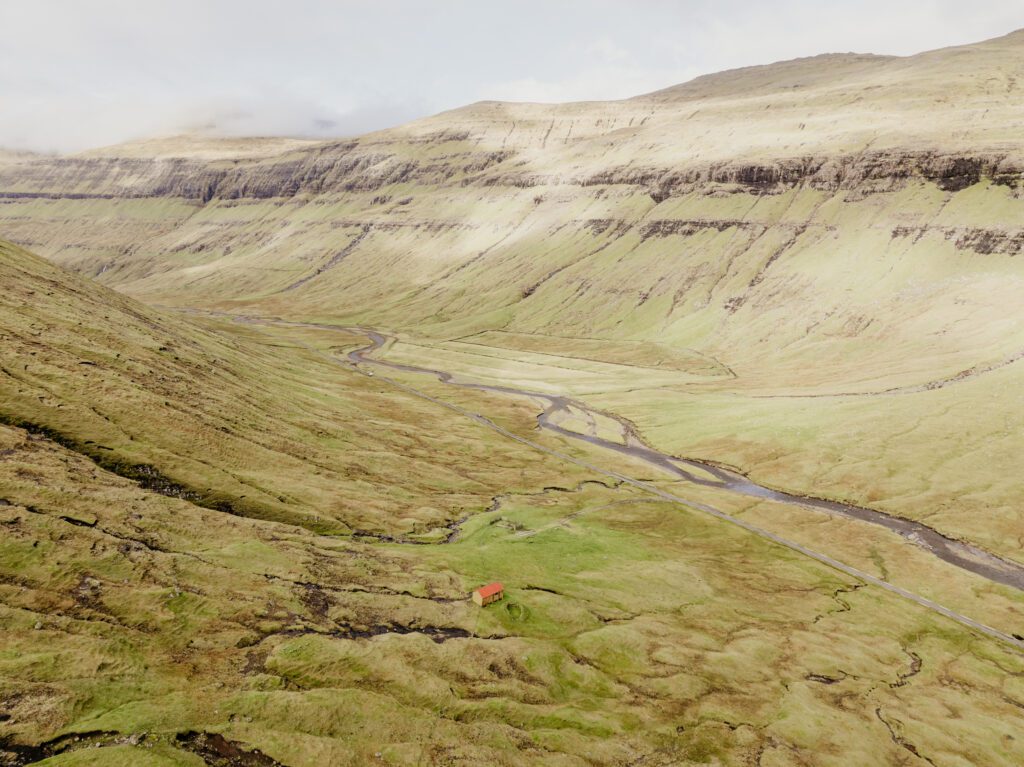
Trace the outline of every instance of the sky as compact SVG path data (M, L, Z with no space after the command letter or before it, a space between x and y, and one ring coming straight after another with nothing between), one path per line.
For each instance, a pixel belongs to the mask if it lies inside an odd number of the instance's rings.
M683 82L701 74L827 52L863 52L902 55L996 37L1024 27L1024 0L555 0L54 0L0 0L0 148L69 152L141 138L195 131L227 135L351 136L481 100L554 101L625 98Z

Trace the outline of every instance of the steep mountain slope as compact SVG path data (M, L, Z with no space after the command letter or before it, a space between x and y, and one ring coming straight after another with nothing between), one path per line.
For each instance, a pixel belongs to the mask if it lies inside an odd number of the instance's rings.
M68 273L16 247L0 242L0 334L5 352L0 367L0 420L54 438L107 468L169 495L233 514L287 522L317 531L346 534L355 530L402 535L427 532L449 523L488 506L497 493L540 487L552 477L542 462L471 423L454 423L429 405L343 368L300 336L221 323L202 323L157 311ZM355 346L363 344L360 336L350 336Z

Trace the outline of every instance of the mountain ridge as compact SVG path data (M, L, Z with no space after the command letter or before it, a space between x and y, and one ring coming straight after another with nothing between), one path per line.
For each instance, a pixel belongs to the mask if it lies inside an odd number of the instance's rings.
M964 54L983 53L1024 45L1024 28L1001 36L974 43L963 44L902 56L849 52L832 52L725 70L698 76L690 80L653 91L613 101L590 100L562 103L551 102L505 101L485 99L415 120L402 126L377 130L362 136L316 139L297 137L246 137L196 133L174 134L155 139L146 138L85 150L68 155L35 155L64 157L87 156L121 156L126 153L133 156L148 157L160 156L175 157L180 155L162 154L167 150L173 151L174 144L207 143L227 146L251 143L255 146L281 144L277 153L289 152L295 146L308 145L313 151L362 138L386 134L392 131L483 108L490 109L542 108L546 110L572 109L604 105L619 105L650 100L664 101L674 96L685 95L688 101L699 98L726 98L737 94L727 88L733 80L744 80L742 92L761 89L766 94L775 89L794 87L787 78L797 75L836 79L837 73L826 66L824 71L807 71L809 65L835 63L852 65L853 73L841 72L843 78L852 74L862 74L864 70L870 71L891 64L899 64L905 67L928 62L938 57L956 57ZM725 92L713 92L715 87L725 86ZM187 157L187 149L182 149L182 158ZM781 78L783 83L772 82Z

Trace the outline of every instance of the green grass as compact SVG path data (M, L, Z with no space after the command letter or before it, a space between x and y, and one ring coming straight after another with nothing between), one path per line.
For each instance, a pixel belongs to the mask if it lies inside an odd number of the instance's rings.
M495 493L541 483L540 463L468 421L455 421L414 397L398 394L285 337L270 335L262 329L194 321L153 311L109 291L99 291L18 249L0 247L0 271L11 288L0 300L6 340L20 364L0 371L0 415L6 423L27 425L118 473L203 505L245 516L285 522L329 534L347 534L354 529L393 534L423 534L488 504ZM482 459L496 458L503 470L496 473ZM46 342L41 347L38 336L44 326Z
M99 750L86 748L49 758L37 763L46 767L199 767L207 763L200 757L165 745L158 746L136 747L127 745L104 747Z
M942 619L867 588L832 597L849 583L824 568L697 514L660 502L640 502L637 493L588 483L575 492L553 491L510 497L496 510L469 520L459 541L443 546L372 545L322 537L302 528L234 517L144 491L53 444L4 428L0 476L6 500L2 600L8 652L0 660L8 730L20 740L39 741L69 732L111 731L126 737L144 732L168 744L183 730L219 732L288 764L357 763L381 752L395 764L413 764L442 748L486 764L616 762L627 754L664 753L691 760L718 753L724 764L738 764L769 741L814 754L820 764L844 764L849 752L882 762L900 754L873 712L877 707L903 723L905 737L925 751L996 765L1014 763L1020 756L1000 735L1020 723L1011 682L1021 658ZM415 633L361 639L332 638L331 631L387 625L460 627L480 637L439 642ZM468 600L469 588L496 577L507 583L508 599L481 610ZM965 713L964 729L944 729L931 709L938 701ZM133 754L125 745L90 750L113 765ZM922 670L898 688L887 686L908 671L911 651L923 659ZM145 758L187 760L191 757L160 747ZM319 583L327 601L312 600L302 583ZM59 517L95 517L93 528L74 526ZM807 680L811 674L840 678L835 686ZM55 763L75 763L79 752L68 752Z

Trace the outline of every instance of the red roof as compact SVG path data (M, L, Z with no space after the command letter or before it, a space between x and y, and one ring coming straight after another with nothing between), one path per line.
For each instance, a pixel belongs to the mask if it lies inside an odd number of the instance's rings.
M485 598L502 592L504 588L502 583L498 582L494 582L478 589L475 591L483 598Z

